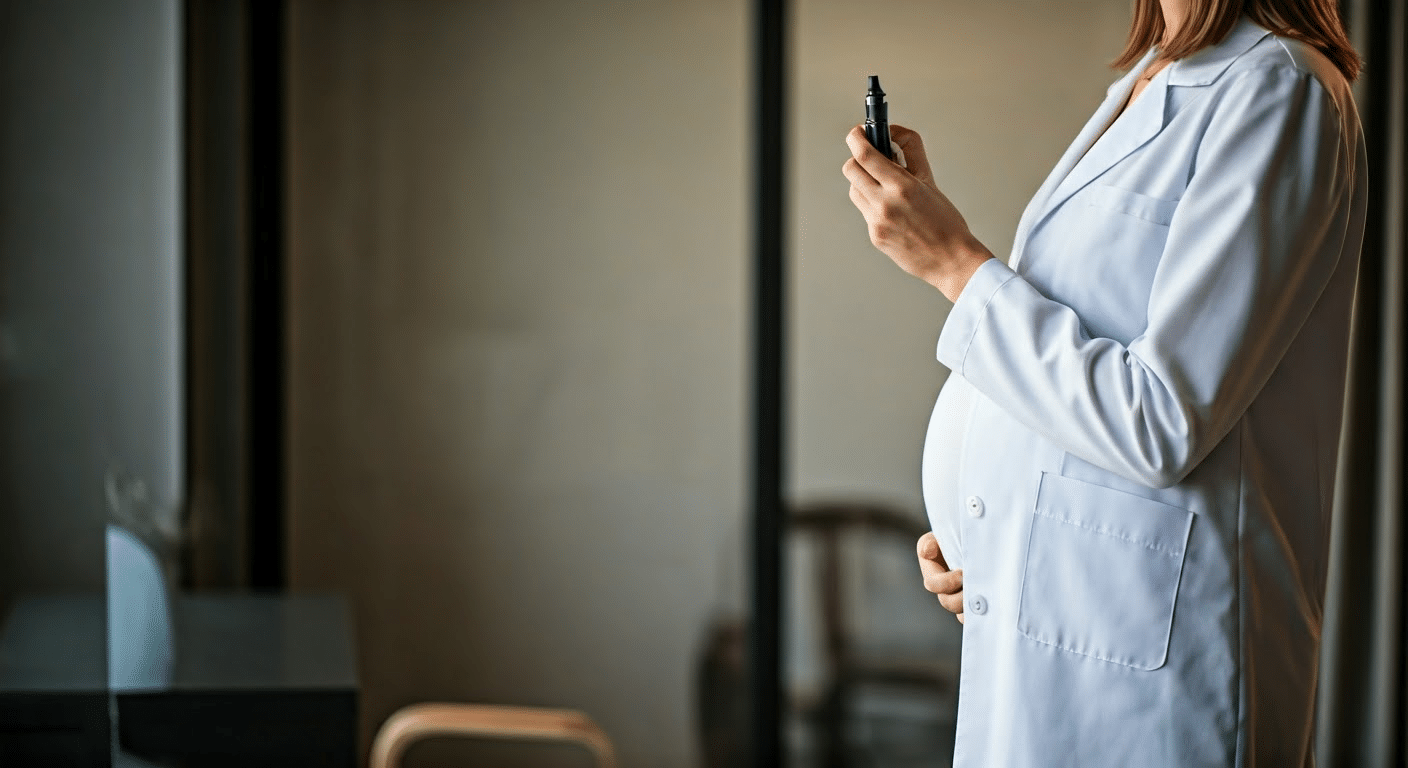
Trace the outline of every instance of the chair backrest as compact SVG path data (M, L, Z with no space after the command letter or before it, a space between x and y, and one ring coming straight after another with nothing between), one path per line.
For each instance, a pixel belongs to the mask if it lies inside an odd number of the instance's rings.
M825 664L829 673L834 676L846 669L854 658L845 597L847 578L841 546L844 536L864 531L913 543L929 530L927 521L884 504L861 502L819 502L798 507L791 515L790 524L797 533L815 537L818 548L815 577L821 596L821 617Z

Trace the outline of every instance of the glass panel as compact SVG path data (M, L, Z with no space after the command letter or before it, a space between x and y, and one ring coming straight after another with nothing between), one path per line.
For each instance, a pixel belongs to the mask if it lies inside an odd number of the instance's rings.
M0 713L0 764L107 765L111 760L110 682L122 683L129 648L144 657L151 649L140 639L119 634L129 611L108 615L107 590L122 592L129 575L121 560L107 559L108 531L173 532L181 485L179 197L178 3L147 0L68 0L54 3L0 2L0 298ZM126 517L109 521L114 499L129 491ZM160 605L165 589L158 571L151 596Z
M878 75L888 96L890 121L921 132L940 188L955 202L980 240L1005 259L1024 206L1116 76L1106 65L1122 46L1129 21L1129 0L1050 4L1027 2L843 2L839 0L797 0L793 8L793 93L790 125L792 230L790 467L796 510L792 538L789 688L794 705L789 733L795 765L942 766L951 758L961 626L922 588L914 552L915 539L928 527L921 491L920 457L931 407L948 373L933 356L949 303L932 288L904 274L870 244L863 219L850 203L840 167L849 155L842 138L863 119L867 75ZM959 426L943 425L941 439L959 440Z

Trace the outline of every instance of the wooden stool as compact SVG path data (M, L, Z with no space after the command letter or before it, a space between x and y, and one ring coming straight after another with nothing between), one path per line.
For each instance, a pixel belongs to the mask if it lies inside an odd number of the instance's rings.
M411 744L423 739L446 736L514 740L576 743L591 752L602 768L616 768L615 750L606 734L586 714L573 710L444 703L424 703L405 707L392 714L379 729L371 749L370 768L397 768L405 752Z

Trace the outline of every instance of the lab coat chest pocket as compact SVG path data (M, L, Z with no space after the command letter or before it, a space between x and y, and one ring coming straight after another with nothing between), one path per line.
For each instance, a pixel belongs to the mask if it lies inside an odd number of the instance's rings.
M1178 201L1157 198L1137 192L1101 184L1093 184L1086 193L1086 206L1125 214L1134 218L1160 226L1166 227L1171 223ZM1156 232L1156 240L1162 241L1161 233ZM1162 250L1162 242L1158 242L1159 250Z
M1054 214L1050 227L1042 233L1045 246L1037 249L1051 251L1057 258L1033 261L1034 280L1049 291L1050 297L1076 309L1092 336L1112 338L1127 343L1145 331L1147 324L1147 306L1155 273L1161 259L1178 201L1158 198L1144 193L1094 182L1077 193Z
M1057 475L1043 474L1033 515L1019 603L1018 630L1032 640L1075 653L1144 670L1158 669L1166 662L1175 602L1193 515L1190 511L1149 499Z

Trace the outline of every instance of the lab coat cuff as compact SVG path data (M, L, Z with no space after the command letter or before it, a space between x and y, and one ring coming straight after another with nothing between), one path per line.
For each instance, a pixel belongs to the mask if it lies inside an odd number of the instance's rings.
M1016 277L1016 273L999 259L991 258L977 269L966 284L949 314L940 334L937 347L937 360L951 370L962 373L964 359L996 293L1008 282Z

